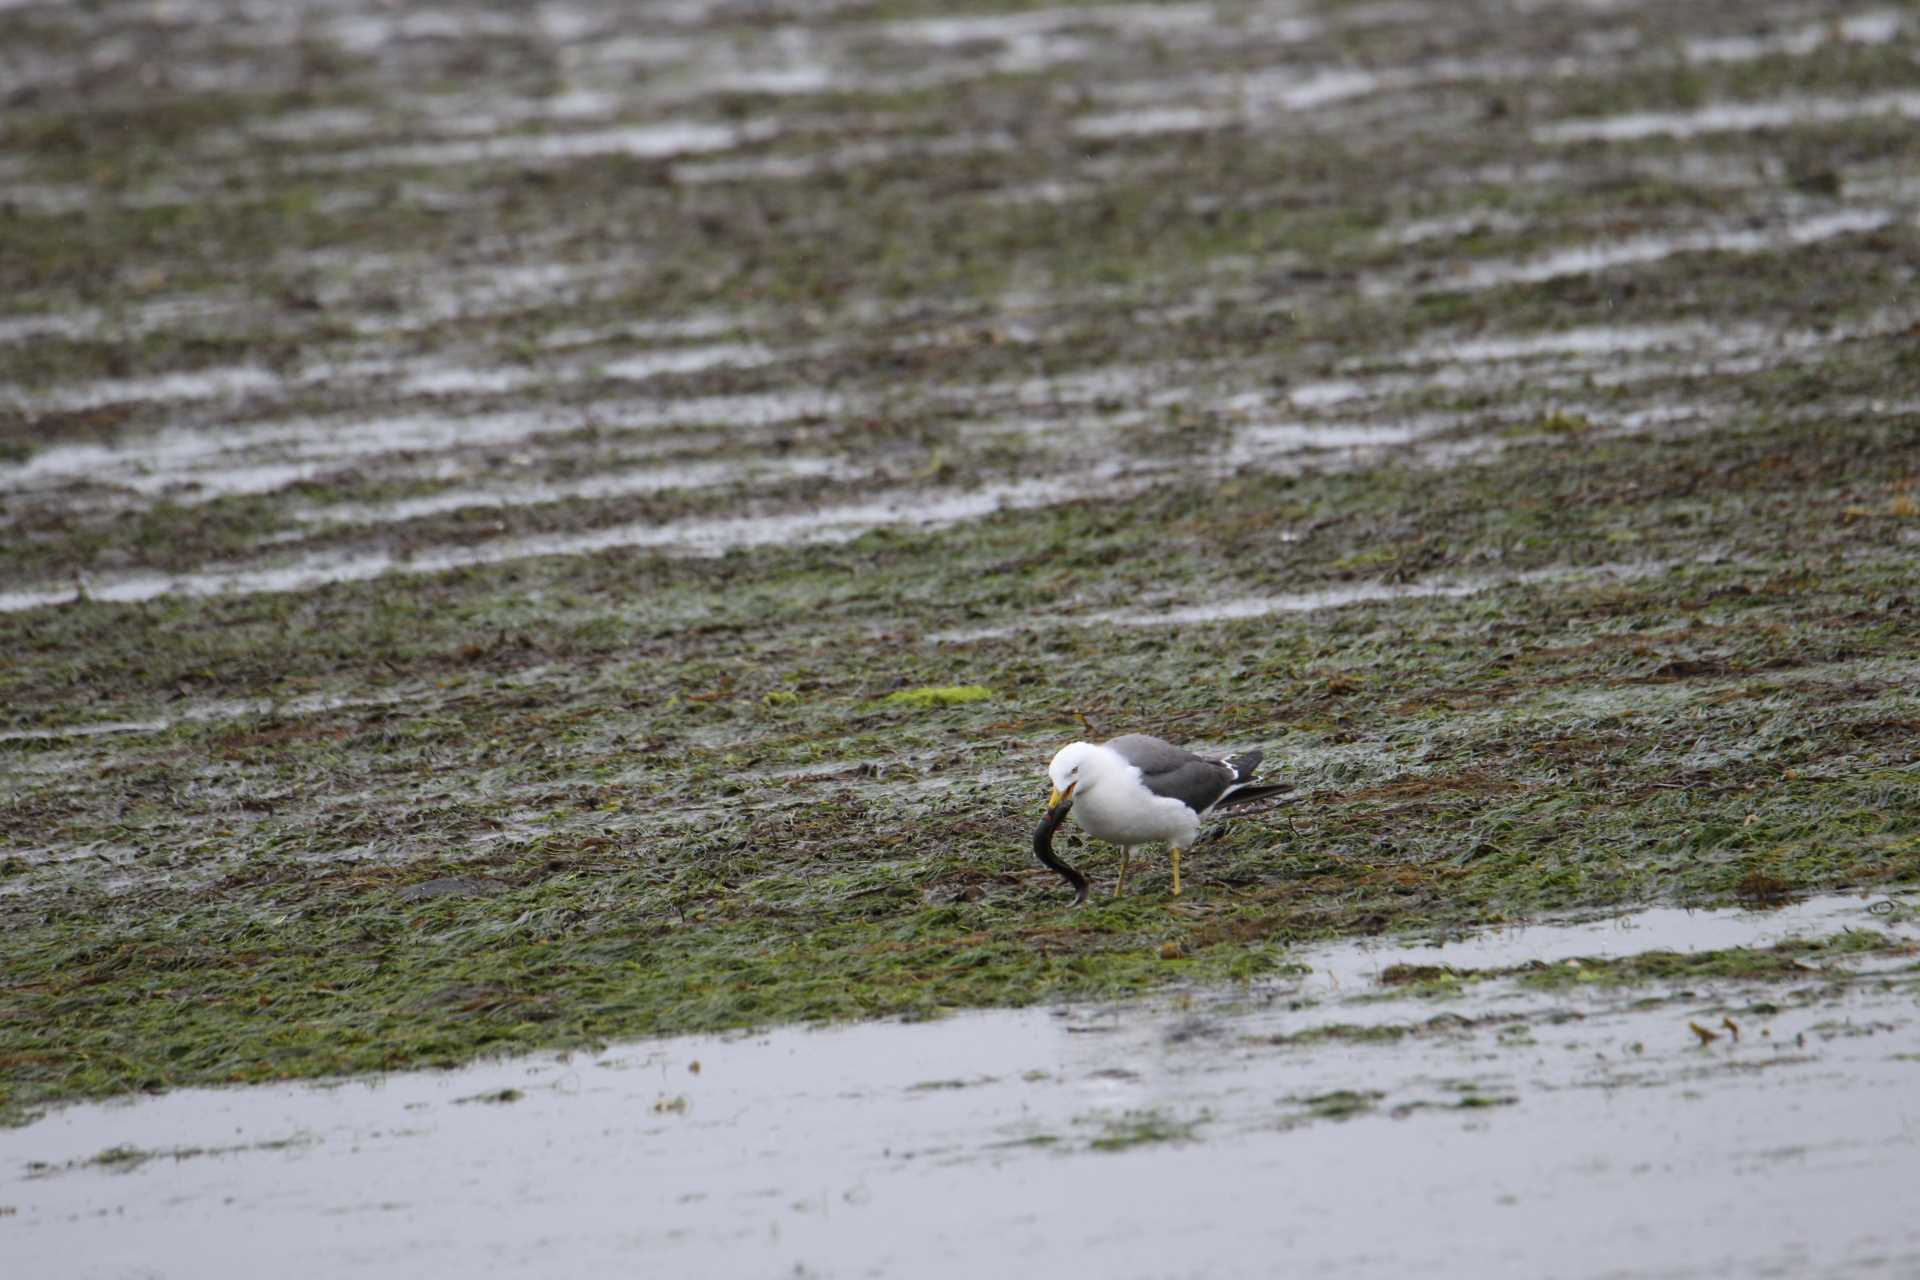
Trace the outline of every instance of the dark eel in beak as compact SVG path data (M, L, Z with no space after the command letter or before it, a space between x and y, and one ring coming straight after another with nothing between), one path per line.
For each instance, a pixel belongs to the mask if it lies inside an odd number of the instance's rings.
M1051 847L1053 835L1065 819L1072 806L1073 801L1070 794L1047 810L1043 819L1035 831L1033 841L1034 852L1041 862L1064 877L1075 889L1074 906L1084 905L1088 897L1089 885L1087 878L1066 862L1053 854Z

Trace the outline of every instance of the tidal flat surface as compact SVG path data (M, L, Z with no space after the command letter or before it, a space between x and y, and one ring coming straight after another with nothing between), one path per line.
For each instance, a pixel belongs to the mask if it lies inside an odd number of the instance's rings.
M9 1207L10 1258L46 1273L240 1275L267 1248L298 1274L623 1273L636 1263L702 1275L969 1275L997 1262L1133 1276L1304 1274L1901 1274L1920 1263L1920 1230L1904 1211L1920 1149L1915 987L1920 975L1920 898L1828 897L1765 912L1651 910L1603 920L1515 928L1425 947L1345 943L1301 949L1285 976L1125 1002L965 1013L938 1020L656 1039L585 1052L300 1085L186 1090L147 1100L74 1106L0 1137L0 1201Z
M645 1037L764 1035L815 1046L1146 1000L1126 1035L1152 1040L1178 999L1207 1009L1285 988L1304 956L1613 916L1897 900L1920 881L1920 173L1912 159L1920 17L1907 5L1264 1L1190 4L0 4L0 1120L19 1138L152 1092L156 1115L217 1085L388 1079L435 1098L449 1070L508 1054L643 1061ZM1162 862L1107 894L1118 860L1063 833L1097 892L1080 912L1031 858L1045 762L1071 737L1150 731L1201 748L1265 749L1288 802L1224 826L1188 858L1176 901ZM1865 978L1809 987L1807 1022L1888 1024L1889 1057L1838 1036L1782 1105L1814 1125L1825 1098L1855 1103L1913 1052L1896 938ZM1277 1082L1248 1087L1353 1093L1396 1168L1426 1106L1394 1122L1396 1081L1431 1064L1301 1042ZM1269 1154L1263 1114L1219 1125L1149 1097L1148 1142L1118 1170L1187 1161L1194 1188L1211 1148ZM1805 1268L1898 1271L1914 1242L1807 1228ZM247 1120L247 1150L188 1170L333 1163L340 1141L267 1148L298 1128ZM994 1126L1066 1050L977 1069L999 1081L953 1130ZM1608 1005L1596 1017L1681 1065L1732 1053ZM235 1145L195 1126L21 1159L84 1162L122 1142L150 1151ZM1410 980L1439 1016L1486 983L1445 972ZM1793 1272L1791 1214L1765 1214L1754 1257ZM1081 1086L1031 1087L1060 1138L1072 1139ZM1674 1234L1622 1265L1707 1274ZM1828 1165L1808 1163L1805 1195L1875 1206ZM925 686L980 686L988 697L949 706L888 695ZM1518 1143L1530 1100L1493 1108L1494 1138ZM854 1274L881 1255L767 1255Z

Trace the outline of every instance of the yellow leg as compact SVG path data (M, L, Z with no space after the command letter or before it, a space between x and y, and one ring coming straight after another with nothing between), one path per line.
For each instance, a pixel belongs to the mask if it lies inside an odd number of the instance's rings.
M1116 898L1123 894L1130 861L1131 845L1122 845L1123 859L1114 893Z
M1180 882L1180 861L1181 851L1178 846L1170 846L1170 857L1172 868L1172 894L1176 897L1180 896L1181 891Z

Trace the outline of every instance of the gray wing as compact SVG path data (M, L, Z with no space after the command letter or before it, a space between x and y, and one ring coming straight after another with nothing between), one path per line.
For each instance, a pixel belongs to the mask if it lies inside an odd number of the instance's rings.
M1104 744L1140 771L1143 783L1156 795L1181 801L1196 813L1203 813L1218 801L1239 779L1235 770L1223 761L1205 758L1148 735L1134 734L1113 739Z

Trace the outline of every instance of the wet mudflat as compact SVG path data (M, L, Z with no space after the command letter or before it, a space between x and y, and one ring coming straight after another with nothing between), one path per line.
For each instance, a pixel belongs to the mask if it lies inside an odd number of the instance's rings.
M1299 951L1293 972L1228 991L1212 987L1131 1003L961 1014L940 1021L663 1039L591 1052L311 1085L186 1091L140 1102L72 1107L1 1138L0 1198L14 1206L12 1257L45 1268L86 1260L80 1274L221 1273L219 1260L267 1248L307 1273L516 1272L555 1261L595 1275L633 1264L725 1274L963 1275L1002 1261L1137 1275L1300 1274L1901 1274L1920 1261L1920 1231L1904 1211L1920 1149L1913 1099L1920 901L1911 895L1819 898L1779 912L1653 910L1604 921L1506 930L1439 947L1341 944Z
M1912 153L1920 21L1909 6L1266 3L769 7L226 5L0 5L0 1111L28 1161L244 1145L210 1160L131 1159L136 1177L344 1159L339 1129L253 1120L231 1141L196 1127L251 1095L177 1091L435 1068L539 1050L653 1063L635 1039L1029 1006L922 1027L770 1032L776 1045L984 1043L1029 1042L1055 1009L1160 993L1270 1040L1292 1026L1232 1005L1285 990L1311 948L1472 938L1542 920L1693 909L1682 932L1639 950L1759 947L1692 933L1705 909L1783 909L1819 894L1894 895L1919 882L1920 178ZM1135 730L1215 748L1263 745L1292 802L1232 824L1187 858L1185 896L1152 864L1114 901L1115 856L1060 836L1096 891L1080 912L1028 850L1049 754L1070 737ZM1742 1107L1773 1079L1796 1125L1871 1093L1913 1047L1900 941L1813 930L1870 977L1806 985L1805 1023L1884 1022L1885 1035L1830 1038L1819 1061L1675 1086L1687 1064L1758 1059L1754 1016L1715 994L1741 1041L1678 996L1702 975L1652 960L1624 975L1663 1001L1656 1027L1625 996L1585 1011L1664 1062L1634 1114ZM1222 1083L1207 1125L1159 1095L1117 1093L1163 1141L1095 1166L1093 1105L1067 1048L990 1065L928 1145L978 1153L1027 1105L1045 1142L961 1161L987 1197L992 1163L1125 1181L1168 1162L1285 1169L1294 1130ZM1407 1035L1369 1057L1336 1035L1287 1043L1271 1097L1343 1096L1299 1140L1364 1131L1398 1162L1452 1119L1393 1082L1441 1071ZM1428 961L1384 994L1472 1022L1492 989L1539 991L1519 957ZM1512 1084L1467 1141L1519 1143L1531 1124L1584 1123ZM484 1120L562 1105L543 1084L513 1106L448 1108L431 1141L482 1140ZM1808 1230L1809 1267L1866 1270L1879 1244ZM719 1122L694 1091L686 1111L628 1117L663 1144ZM1126 1014L1119 1041L1157 1052L1179 1009ZM1772 988L1807 958L1773 956L1705 976ZM1644 1269L1717 1266L1662 1235ZM1783 1210L1751 1257L1794 1269ZM1879 1203L1808 1160L1823 1202ZM799 1253L769 1259L855 1272L876 1257ZM43 1185L93 1205L95 1169ZM61 1109L159 1091L151 1111ZM892 694L946 685L986 690L970 702ZM388 1076L388 1098L462 1078ZM701 1041L704 1062L758 1043ZM177 1130L134 1130L179 1104ZM1592 1096L1550 1072L1556 1102Z

